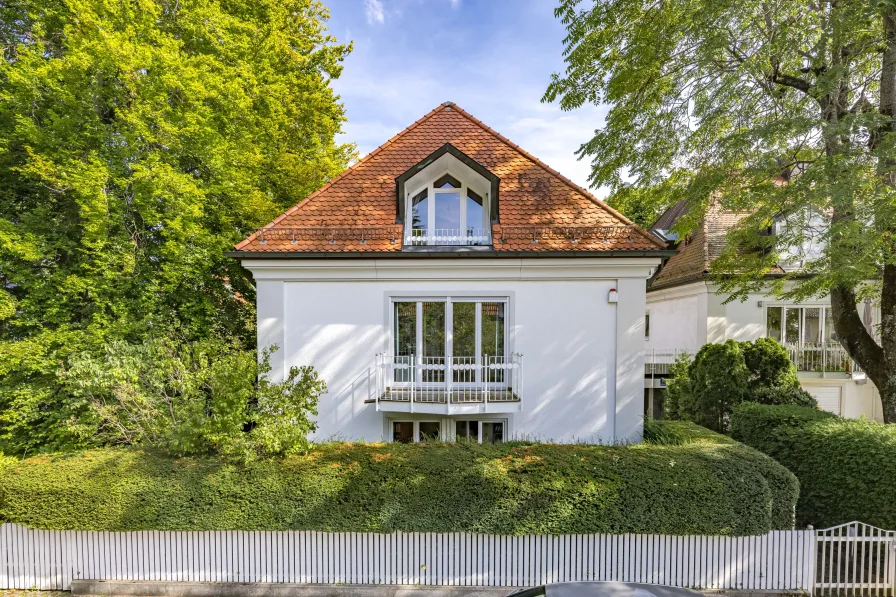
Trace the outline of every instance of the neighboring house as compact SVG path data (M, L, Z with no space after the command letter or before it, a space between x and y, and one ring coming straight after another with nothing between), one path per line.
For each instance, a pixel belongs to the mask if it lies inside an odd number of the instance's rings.
M694 354L704 343L720 343L730 339L741 341L770 337L782 342L789 350L803 387L817 398L821 407L850 418L863 416L882 421L881 403L877 390L852 360L838 341L832 324L829 297L798 303L755 293L743 302L735 300L725 305L726 296L717 294L717 288L709 279L712 262L722 253L727 231L745 216L715 207L710 209L696 230L687 238L679 239L672 231L678 219L686 213L686 204L681 202L665 212L651 228L651 232L680 251L663 265L649 283L647 299L647 359L645 389L646 408L649 414L659 415L664 377L668 372L668 365L679 350ZM879 311L870 305L861 305L860 311L870 330L879 319ZM769 275L780 275L795 265L786 262Z
M647 278L669 252L663 243L456 106L448 102L436 108L239 245L234 254L256 279L259 349L276 344L272 376L281 379L291 366L313 365L329 386L319 405L317 438L411 442L430 438L499 441L515 436L557 441L640 440L643 421L644 322Z

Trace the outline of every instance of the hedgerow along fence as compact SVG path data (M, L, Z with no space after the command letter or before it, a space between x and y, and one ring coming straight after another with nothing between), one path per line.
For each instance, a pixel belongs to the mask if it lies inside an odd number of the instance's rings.
M99 532L35 530L12 524L0 525L0 589L70 590L72 580L104 580L478 586L505 587L534 586L554 582L596 580L666 584L694 588L817 592L823 594L893 595L896 576L896 534L856 522L825 530L774 531L765 535L733 537L630 534L603 534L502 536L460 533L335 533L304 531L180 531Z

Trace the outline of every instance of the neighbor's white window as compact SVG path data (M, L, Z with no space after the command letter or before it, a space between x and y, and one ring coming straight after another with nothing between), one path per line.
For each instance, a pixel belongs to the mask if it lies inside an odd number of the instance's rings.
M422 187L410 194L411 199L407 202L406 227L406 244L411 246L430 245L490 245L490 236L489 211L487 203L487 192L482 189L474 189L449 172L445 172Z
M833 325L831 308L827 306L768 306L767 311L767 336L785 344L820 344L837 341L837 336Z

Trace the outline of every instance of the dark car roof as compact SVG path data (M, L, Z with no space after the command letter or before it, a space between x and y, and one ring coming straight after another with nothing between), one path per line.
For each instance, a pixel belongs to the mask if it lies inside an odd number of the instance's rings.
M703 595L693 590L673 586L614 582L571 582L569 583L559 583L546 585L545 592L547 597L694 597Z

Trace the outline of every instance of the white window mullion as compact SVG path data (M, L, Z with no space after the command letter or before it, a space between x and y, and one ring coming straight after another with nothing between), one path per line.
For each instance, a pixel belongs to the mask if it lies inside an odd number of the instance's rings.
M475 349L475 381L478 387L482 382L482 365L481 361L482 357L482 328L481 309L482 303L477 301L475 309L475 339L474 343Z
M435 235L435 216L437 200L435 189L433 184L431 184L427 187L432 198L432 202L428 211L428 237L425 244L435 244L432 239Z
M467 186L462 183L460 198L460 237L464 240L466 237L467 219L466 215L467 207Z
M447 297L445 305L445 345L444 349L445 356L444 361L445 371L445 379L444 381L447 393L447 399L450 404L453 381L453 304L451 297Z
M414 365L416 374L415 375L414 383L419 385L422 377L422 370L420 366L422 363L423 341L423 303L419 300L416 304L416 347L414 359L415 359Z

